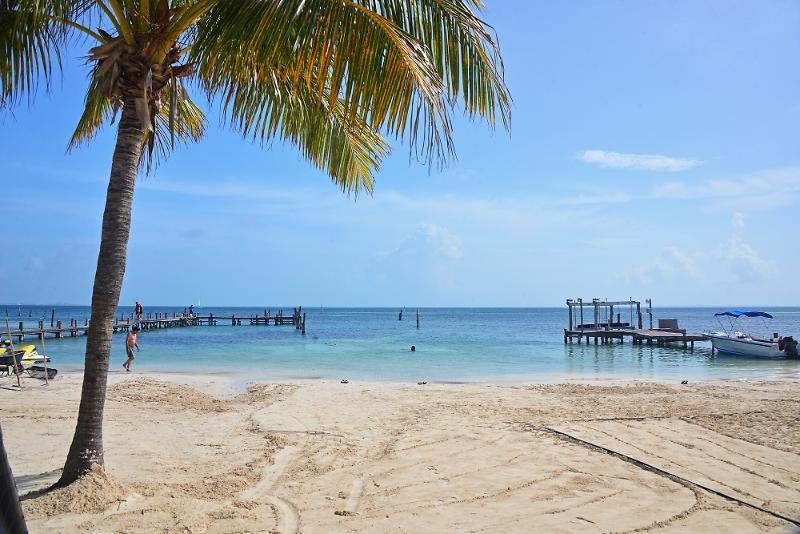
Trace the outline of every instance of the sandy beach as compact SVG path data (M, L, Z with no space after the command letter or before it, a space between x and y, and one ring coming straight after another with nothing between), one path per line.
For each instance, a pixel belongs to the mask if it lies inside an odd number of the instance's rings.
M46 494L24 496L23 505L31 532L524 532L603 532L664 531L789 532L798 528L786 519L800 520L800 438L798 382L739 381L680 384L650 383L532 385L367 383L322 381L252 384L246 392L236 392L237 378L227 375L115 374L111 375L106 410L106 472L96 471L71 487ZM80 390L80 374L67 374L45 387L30 379L24 392L0 390L3 400L2 428L20 494L27 495L56 481L73 433Z

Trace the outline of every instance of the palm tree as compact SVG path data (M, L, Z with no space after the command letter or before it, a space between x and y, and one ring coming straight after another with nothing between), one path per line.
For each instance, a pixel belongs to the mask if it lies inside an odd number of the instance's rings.
M387 137L409 143L411 156L431 165L442 164L454 156L450 119L459 106L470 119L483 118L491 127L500 122L508 129L510 97L503 78L503 65L493 29L475 15L483 8L482 0L0 0L0 105L8 107L33 98L41 81L47 86L76 37L87 46L91 70L84 110L69 144L70 148L90 140L105 123L119 120L102 225L102 235L95 276L82 391L77 426L59 485L68 484L87 472L93 463L103 464L102 425L113 322L124 274L136 175L144 165L148 172L180 143L198 141L204 134L205 116L191 95L204 95L209 105L219 107L225 123L249 139L265 143L276 139L289 142L345 192L372 191L374 176L389 150Z

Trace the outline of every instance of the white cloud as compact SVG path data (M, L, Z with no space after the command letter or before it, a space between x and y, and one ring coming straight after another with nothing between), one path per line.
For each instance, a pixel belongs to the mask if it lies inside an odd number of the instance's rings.
M461 239L446 228L432 224L422 224L418 230L403 240L399 246L386 256L414 258L433 258L449 260L459 259L462 255L462 246Z
M749 281L763 279L773 271L772 263L762 258L758 251L752 246L744 241L741 235L745 228L745 222L744 215L740 212L735 212L731 219L732 233L728 240L717 252L719 258L736 280Z
M667 246L653 259L632 272L629 272L625 278L628 280L633 279L644 285L660 282L681 280L686 278L699 279L703 274L696 259L683 251L678 246Z
M633 280L645 285L661 282L687 280L685 279L743 282L749 282L764 279L775 271L773 263L762 257L756 248L744 240L741 234L745 228L745 219L742 213L734 212L731 219L731 232L729 237L715 246L703 249L687 250L678 246L667 246L655 257L638 268L628 271L623 278L628 282Z
M770 263L762 258L756 249L749 244L743 241L741 237L734 233L728 240L724 246L718 252L731 274L737 279L743 281L749 281L762 279L772 272L772 267Z
M629 154L600 150L587 150L578 154L578 158L587 164L594 164L604 168L614 168L672 172L684 171L698 166L701 162L696 160L649 154Z
M391 284L395 287L402 286L407 287L409 295L421 289L431 291L448 290L455 287L455 269L463 255L461 239L444 227L433 224L422 224L414 232L403 239L395 249L375 257L376 267L373 271L379 281Z

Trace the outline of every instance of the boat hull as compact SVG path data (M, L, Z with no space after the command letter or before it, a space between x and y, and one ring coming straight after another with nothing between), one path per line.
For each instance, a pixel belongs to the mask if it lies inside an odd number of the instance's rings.
M778 347L778 344L765 341L759 341L747 338L736 338L707 334L707 336L716 350L722 353L744 356L764 358L778 358L786 356Z

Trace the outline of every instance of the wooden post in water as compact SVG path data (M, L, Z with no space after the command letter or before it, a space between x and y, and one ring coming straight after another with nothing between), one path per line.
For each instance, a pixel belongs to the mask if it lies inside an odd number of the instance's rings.
M19 368L15 354L15 350L11 338L10 326L7 313L5 319L7 335L9 341L10 347L10 355L12 359L13 365L17 379L17 387L21 389L21 372Z
M44 370L45 378L45 385L49 385L48 371L47 366L47 357L46 353L45 346L44 336L42 336L41 341Z
M19 330L20 334L18 338L19 342L25 341L24 340L24 324L23 322L19 322ZM11 357L12 356L14 355L12 351Z
M573 330L573 303L572 299L567 299L568 312L569 316L568 323L568 328L570 331Z
M304 311L302 318L302 329L301 331L304 336L306 333L306 314Z
M649 316L649 329L652 329L653 327L652 305L652 301L649 297L646 301L648 307L647 312Z
M403 312L402 308L399 312L398 320L401 321L403 320Z
M53 327L54 325L54 316L55 310L53 309L51 309L51 317L50 326Z
M420 319L419 308L417 308L416 311L416 328L419 329L420 327Z

